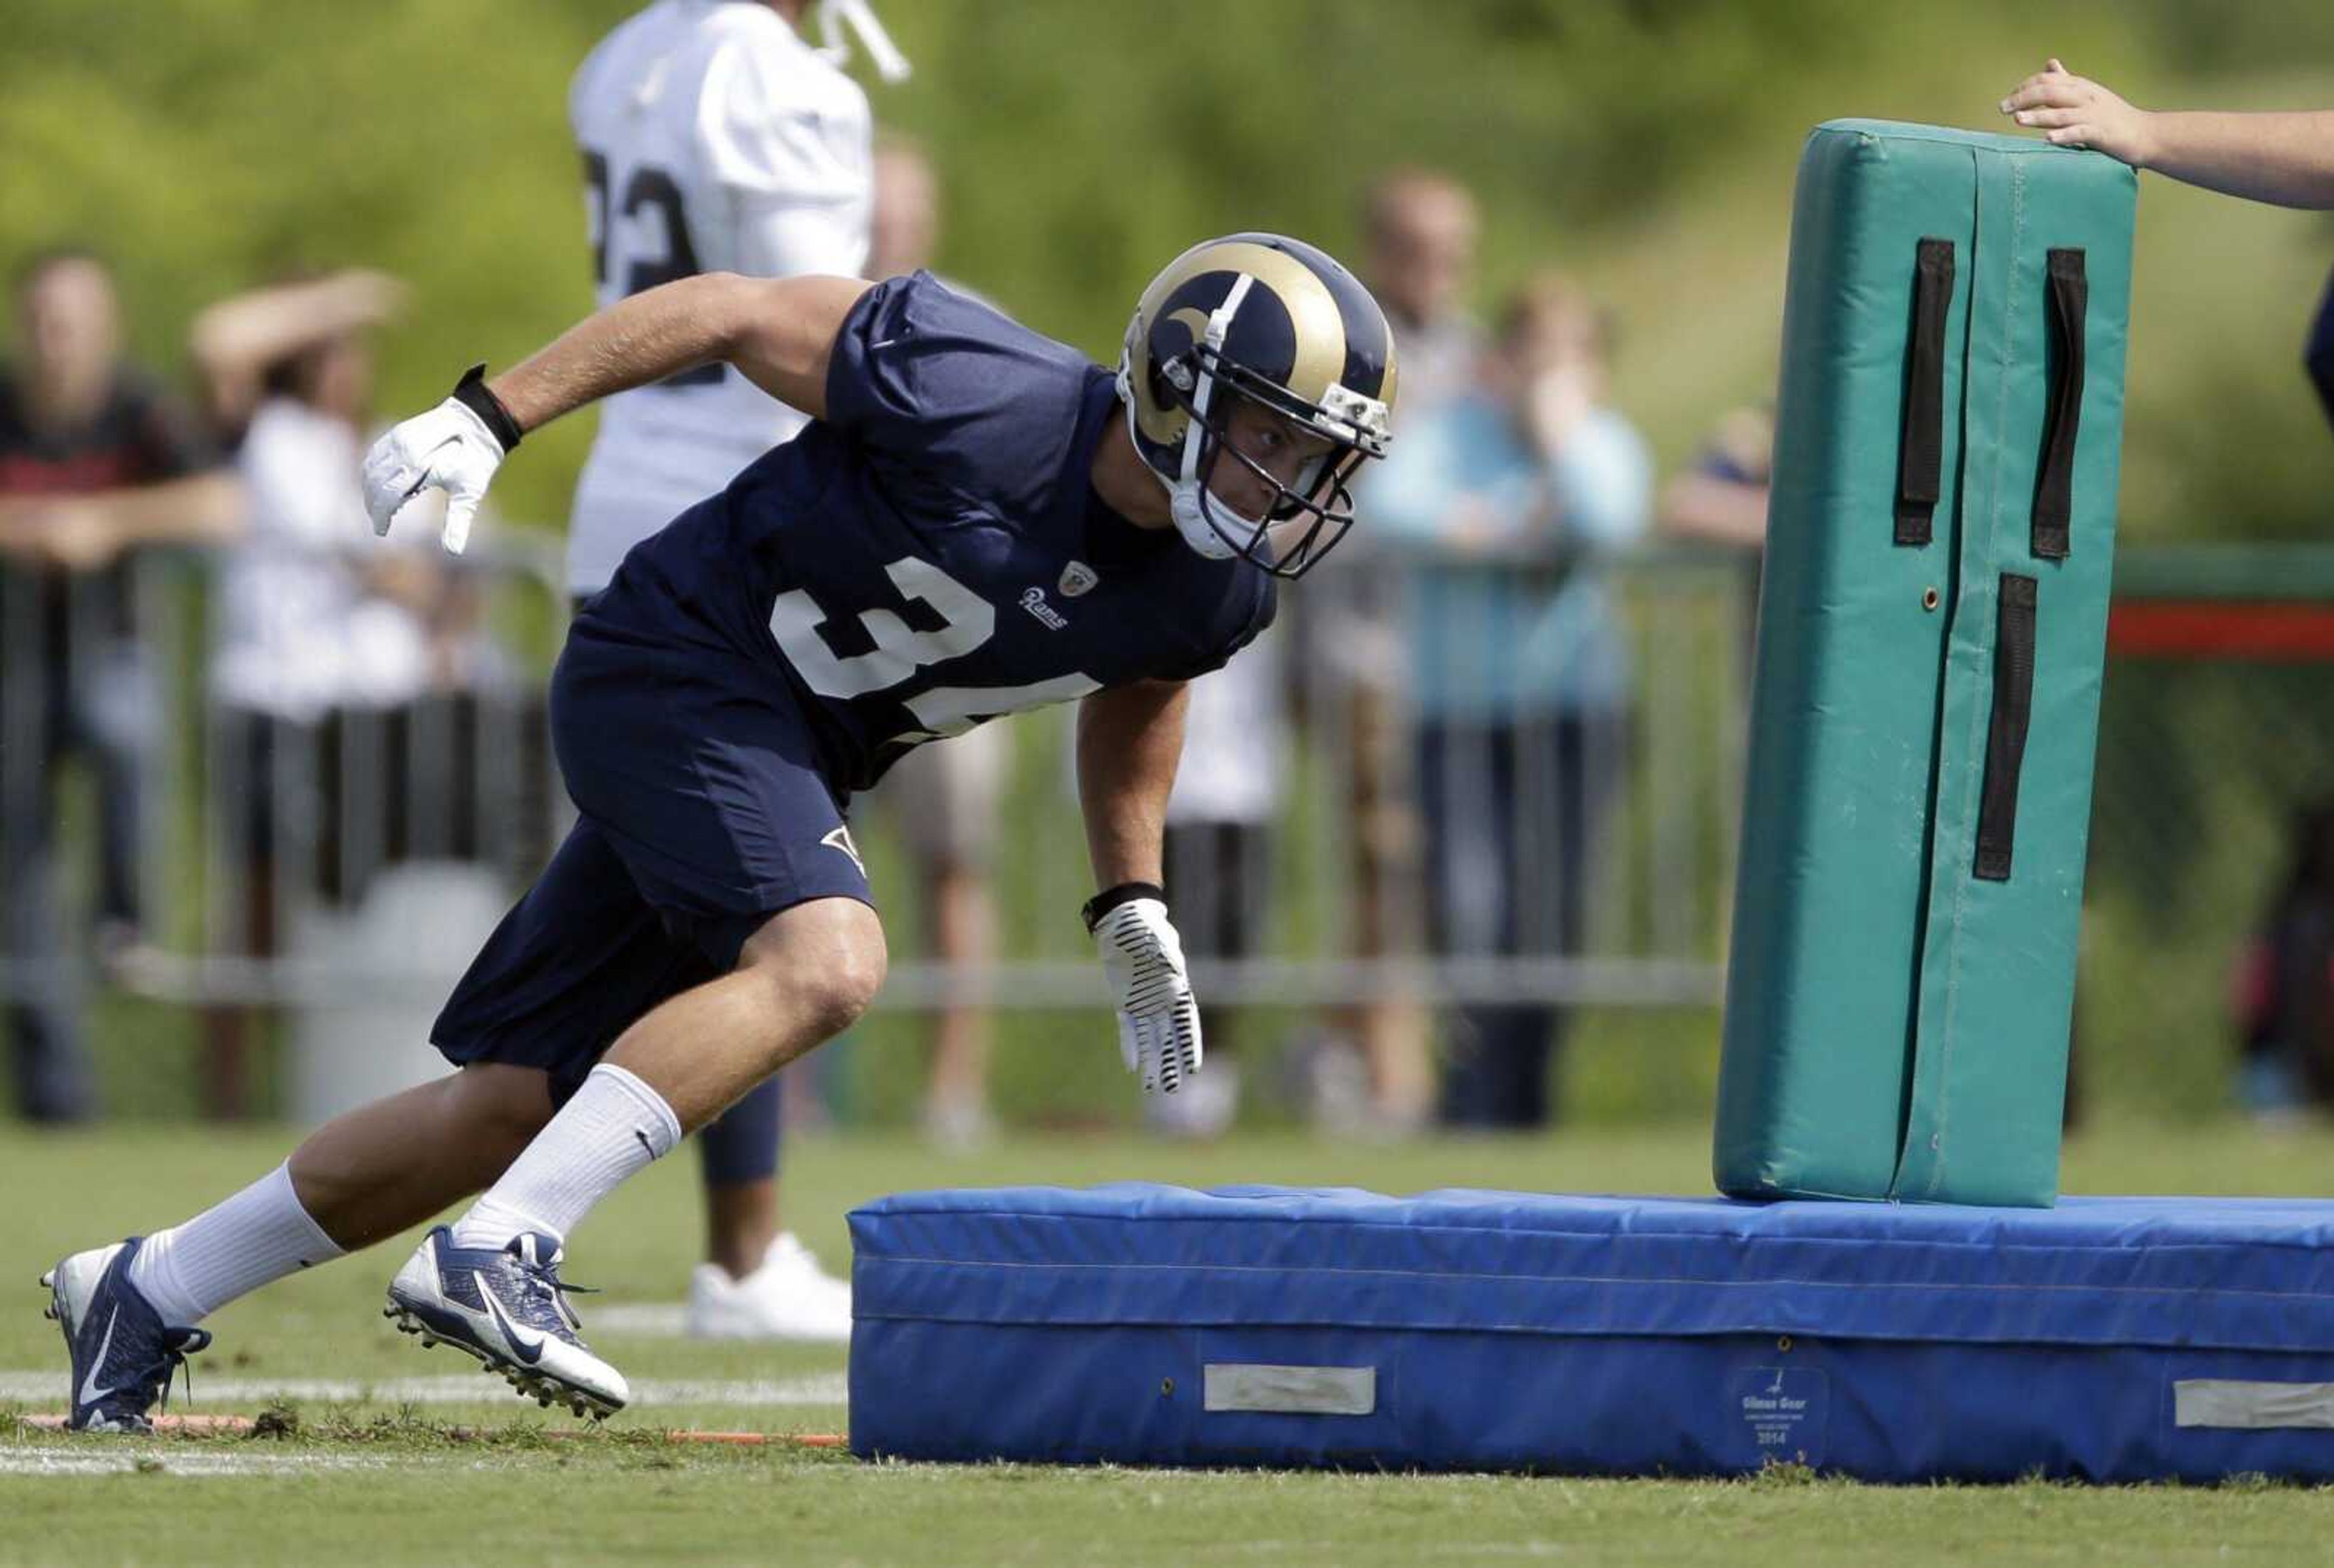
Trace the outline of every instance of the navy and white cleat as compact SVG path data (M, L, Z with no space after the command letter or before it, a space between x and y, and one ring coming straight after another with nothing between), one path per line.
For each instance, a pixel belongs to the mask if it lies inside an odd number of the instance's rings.
M143 1238L133 1237L119 1244L71 1255L40 1278L53 1296L45 1315L59 1323L68 1347L72 1382L69 1428L76 1431L147 1433L153 1429L148 1412L158 1401L166 1403L169 1383L188 1355L207 1348L213 1338L207 1330L167 1324L129 1280L127 1270Z
M425 1348L443 1342L465 1352L540 1404L564 1403L577 1415L604 1418L626 1405L630 1388L622 1374L593 1352L579 1337L580 1322L564 1298L573 1289L557 1277L562 1251L551 1236L524 1233L499 1249L457 1246L448 1227L434 1227L390 1285L384 1313L402 1332L419 1335Z

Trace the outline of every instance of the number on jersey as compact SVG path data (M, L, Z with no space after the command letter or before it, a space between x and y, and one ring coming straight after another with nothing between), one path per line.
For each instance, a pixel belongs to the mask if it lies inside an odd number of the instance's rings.
M840 657L819 631L831 618L807 591L796 590L777 596L770 618L771 631L793 668L818 696L846 700L908 682L926 667L969 654L987 643L995 632L996 608L929 561L909 556L887 564L884 572L904 600L922 603L941 623L935 629L916 631L896 611L878 608L858 612L857 620L873 647L867 652ZM1074 673L1019 687L957 687L934 688L904 701L929 737L958 733L988 718L1074 698L1098 689L1101 683L1083 674Z
M593 253L595 285L608 282L616 217L623 217L636 236L647 227L642 213L653 213L660 234L656 256L629 258L624 275L624 293L628 295L698 274L701 270L689 236L683 196L676 182L663 170L645 166L635 168L625 185L620 205L611 209L610 172L605 156L588 149L583 155L586 187L587 223ZM720 382L726 367L717 362L675 373L659 385L679 388Z

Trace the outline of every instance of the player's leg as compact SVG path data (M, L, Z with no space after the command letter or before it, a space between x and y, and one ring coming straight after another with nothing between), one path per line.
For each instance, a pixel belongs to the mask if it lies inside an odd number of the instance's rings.
M856 899L833 896L812 899L775 914L744 943L732 973L675 997L632 1024L608 1053L605 1063L628 1070L658 1091L687 1132L703 1125L780 1067L854 1024L880 990L888 963L883 934L874 909Z
M392 1283L389 1312L405 1329L453 1342L537 1397L605 1412L625 1400L622 1378L583 1345L555 1272L566 1234L605 1195L795 1057L849 1024L882 982L885 949L863 871L806 722L783 686L751 666L644 641L626 630L622 577L573 630L553 685L554 738L569 790L672 944L687 947L706 972L632 1022L529 1148L454 1227L437 1229ZM459 1031L494 1039L503 994L516 986L523 1013L531 963L472 988Z
M707 1263L731 1281L742 1281L758 1268L779 1233L777 1178L781 1152L784 1101L779 1079L773 1077L754 1088L705 1128L697 1138L706 1205Z
M343 1251L358 1250L400 1233L488 1187L550 1120L555 1111L550 1074L539 1068L478 1061L448 1076L343 1113L304 1140L285 1163L294 1192L321 1231Z
M714 972L697 951L669 938L603 838L587 822L573 832L539 880L491 937L433 1031L440 1049L463 1071L340 1116L308 1138L284 1166L179 1226L69 1256L45 1277L73 1364L75 1425L101 1429L139 1429L178 1355L208 1341L196 1325L220 1306L277 1278L407 1229L487 1185L545 1124L622 1024L683 985Z
M85 1430L139 1430L179 1359L208 1343L210 1335L195 1325L229 1302L294 1272L330 1261L419 1223L489 1182L552 1114L546 1075L537 1069L479 1064L343 1114L312 1135L285 1163L212 1207L168 1229L70 1255L43 1277L72 1362L72 1425Z
M561 1110L468 1212L452 1227L435 1229L391 1284L388 1311L403 1330L463 1348L537 1400L604 1414L627 1401L625 1380L584 1344L556 1275L566 1235L603 1198L780 1067L855 1021L882 983L885 959L882 929L873 909L855 899L827 897L792 906L773 917L743 945L732 972L674 996L630 1026Z

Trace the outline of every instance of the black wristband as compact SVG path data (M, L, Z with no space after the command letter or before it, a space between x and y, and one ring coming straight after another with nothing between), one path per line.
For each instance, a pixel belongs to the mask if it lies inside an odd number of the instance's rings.
M451 396L477 415L500 444L506 456L521 443L523 430L506 408L486 385L484 362L470 367L458 381Z
M1140 899L1153 899L1164 903L1166 896L1164 889L1157 884L1141 881L1121 882L1095 895L1082 907L1081 916L1089 935L1093 934L1102 919L1115 909Z

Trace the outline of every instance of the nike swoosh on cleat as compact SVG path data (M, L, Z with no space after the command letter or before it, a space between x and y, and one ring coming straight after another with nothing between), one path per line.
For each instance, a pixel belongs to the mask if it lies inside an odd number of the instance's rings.
M118 1386L96 1387L96 1380L105 1362L119 1316L120 1307L116 1305L95 1358L80 1390L81 1400L85 1405L93 1405L118 1390Z
M518 1326L504 1311L482 1275L474 1273L474 1278L488 1313L517 1357L526 1364L534 1365L540 1360L545 1337L539 1332Z

